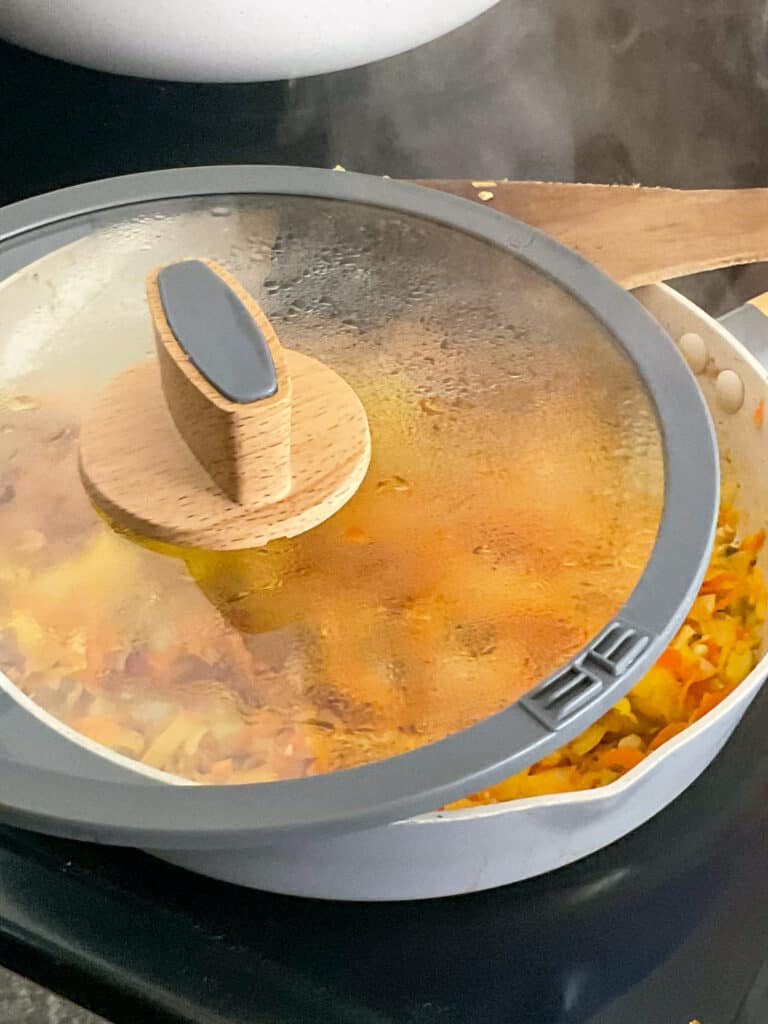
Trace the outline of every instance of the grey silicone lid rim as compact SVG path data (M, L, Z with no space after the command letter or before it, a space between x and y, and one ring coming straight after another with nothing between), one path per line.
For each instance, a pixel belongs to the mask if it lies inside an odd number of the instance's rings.
M411 816L488 785L524 767L576 735L627 692L670 640L696 595L704 573L716 525L719 485L717 446L713 426L703 396L668 335L632 296L589 262L536 229L477 204L427 188L354 174L303 168L228 166L151 172L82 185L21 202L0 211L0 279L18 266L18 252L3 253L3 246L37 228L53 227L87 214L148 202L189 197L259 194L290 195L358 202L436 221L505 249L551 278L573 296L603 324L632 359L655 404L666 458L664 507L652 556L632 594L617 616L583 651L514 705L457 734L395 758L307 779L237 787L177 787L148 782L126 769L124 783L73 776L65 787L60 773L0 758L0 818L7 822L80 839L164 848L221 848L253 845L282 830L325 832L349 831ZM99 757L82 750L83 771ZM42 254L38 236L31 241L35 259ZM51 234L49 250L61 244L61 234Z

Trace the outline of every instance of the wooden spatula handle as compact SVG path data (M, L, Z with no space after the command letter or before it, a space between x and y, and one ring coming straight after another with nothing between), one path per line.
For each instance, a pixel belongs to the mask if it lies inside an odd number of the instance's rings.
M719 268L768 260L768 188L743 189L682 190L628 186L512 181L429 180L421 183L480 202L540 228L591 260L627 289Z

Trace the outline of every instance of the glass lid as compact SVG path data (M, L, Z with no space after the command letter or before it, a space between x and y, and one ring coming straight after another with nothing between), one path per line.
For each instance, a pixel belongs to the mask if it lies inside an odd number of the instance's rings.
M0 708L1 772L19 814L46 814L46 771L72 777L68 821L112 822L110 836L165 828L162 816L189 808L189 826L218 833L384 820L430 806L525 764L585 726L629 688L679 622L699 582L713 527L718 486L714 439L703 401L669 341L631 298L580 259L533 230L484 209L423 190L339 173L266 169L207 169L136 177L72 190L6 210L0 249L0 532L1 684L9 699ZM86 426L115 381L140 364L160 380L145 281L159 267L211 259L259 304L286 353L312 357L350 386L363 408L370 433L370 464L349 495L307 530L287 529L263 545L194 543L127 527L87 487ZM39 748L54 731L60 762L20 755L3 742L7 709L17 727L21 707ZM166 445L156 441L146 481L111 465L142 510L165 473ZM98 779L99 791L132 792L132 813L85 811L85 795ZM107 397L129 448L138 449L144 411L130 423ZM217 812L198 785L184 791L157 782L216 786ZM183 833L183 816L167 828Z

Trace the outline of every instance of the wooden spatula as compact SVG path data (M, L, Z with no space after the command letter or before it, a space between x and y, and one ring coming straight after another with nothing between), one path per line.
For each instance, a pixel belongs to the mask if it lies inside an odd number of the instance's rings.
M431 180L421 183L481 202L542 229L587 257L627 289L718 268L768 260L768 189L722 190L680 190L641 187L559 183Z

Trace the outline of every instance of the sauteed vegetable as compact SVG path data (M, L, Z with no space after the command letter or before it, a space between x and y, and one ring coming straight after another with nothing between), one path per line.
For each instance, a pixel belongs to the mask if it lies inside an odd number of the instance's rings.
M374 435L372 468L358 494L334 518L300 537L257 550L221 553L155 546L118 534L92 509L79 483L73 401L14 396L0 412L0 616L0 668L37 705L93 742L159 770L199 783L249 783L316 774L401 753L452 733L506 706L583 646L622 605L643 569L656 536L663 476L658 437L630 369L605 380L602 366L554 348L537 360L537 372L552 374L547 391L500 373L496 389L418 391L396 367L362 393ZM418 352L445 361L439 338L424 334Z
M640 763L649 754L716 707L747 676L757 661L766 611L766 582L756 559L765 542L765 529L737 540L738 514L729 495L721 506L715 547L699 595L675 638L656 664L624 699L571 743L527 769L492 787L450 805L457 808L553 793L593 788L610 783Z

